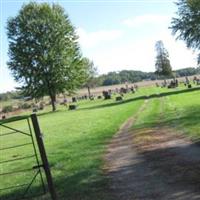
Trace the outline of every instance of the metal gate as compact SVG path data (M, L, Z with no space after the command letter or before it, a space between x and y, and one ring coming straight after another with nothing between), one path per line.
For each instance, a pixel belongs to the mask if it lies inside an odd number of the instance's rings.
M0 200L17 200L33 198L45 194L49 190L52 199L56 200L56 196L49 167L43 142L42 137L37 119L37 117L34 113L33 115L24 117L18 117L1 121L0 124Z

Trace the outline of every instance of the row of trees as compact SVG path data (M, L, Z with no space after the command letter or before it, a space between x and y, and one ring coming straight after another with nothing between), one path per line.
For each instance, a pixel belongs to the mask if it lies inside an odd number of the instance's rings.
M21 99L23 97L20 93L19 91L11 91L13 92L0 93L0 101L6 101L12 99Z
M158 77L158 74L153 72L146 72L130 70L123 70L119 72L110 72L107 74L101 75L93 79L93 86L106 86L111 85L124 83L128 82L133 83L145 80L152 80L168 78L174 78L174 76L178 77L182 77L195 75L200 74L200 68L194 68L191 67L177 70L173 70L168 76L164 75L161 75L161 73Z

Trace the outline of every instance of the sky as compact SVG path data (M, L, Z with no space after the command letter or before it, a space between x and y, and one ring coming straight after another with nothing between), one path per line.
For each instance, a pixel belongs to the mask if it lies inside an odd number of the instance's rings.
M197 54L190 49L188 49L183 41L176 40L176 37L172 35L171 30L169 29L172 17L176 16L177 8L173 0L72 0L55 0L41 1L35 0L39 2L59 3L64 8L72 23L76 28L76 32L79 37L79 42L83 55L87 57L94 62L94 64L98 69L98 74L103 74L112 71L119 71L124 69L131 70L139 70L148 72L155 71L155 44L157 40L162 40L166 49L168 50L171 63L173 69L178 69L188 67L196 67L197 63L196 60ZM23 4L30 1L12 0L0 0L0 75L0 92L4 92L14 90L18 85L14 80L6 64L9 59L7 54L8 50L8 42L6 32L6 23L9 18L16 16Z

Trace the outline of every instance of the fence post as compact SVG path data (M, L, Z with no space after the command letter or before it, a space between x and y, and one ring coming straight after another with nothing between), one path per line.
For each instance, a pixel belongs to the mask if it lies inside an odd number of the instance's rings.
M48 187L52 200L57 200L57 197L53 183L52 177L48 161L44 145L41 132L40 129L36 114L32 114L31 117L32 122L36 138L40 154L44 169L48 185Z

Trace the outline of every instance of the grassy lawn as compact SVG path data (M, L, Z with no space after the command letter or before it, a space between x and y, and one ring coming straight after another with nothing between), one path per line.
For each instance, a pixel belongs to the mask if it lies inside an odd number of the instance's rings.
M124 121L135 113L143 103L144 100L114 105L114 99L106 101L102 100L90 101L84 101L79 104L79 109L76 111L67 111L65 107L59 107L58 111L53 113L49 111L50 107L40 115L39 118L41 129L44 134L44 140L55 183L55 184L59 199L104 199L109 198L105 193L106 181L102 174L101 167L103 164L102 157L106 145L110 139ZM0 175L0 188L6 187L13 185L30 181L33 173L23 173L18 176L9 176L9 180ZM26 169L27 167L31 167L34 162L34 157L33 159L22 161L15 161L15 163L4 163L1 167L1 174L10 171L21 169ZM31 150L31 146L20 148L16 148L14 152L10 150L4 150L5 153L1 155L1 160L13 159L13 153L15 157L26 156L30 155ZM20 136L18 135L7 136L1 144L1 148L11 146L16 143L19 144L28 142L29 138L23 135ZM19 129L28 132L28 128L25 121L18 121L20 122L11 123L11 126ZM13 195L22 192L19 190L8 190L12 197L6 196L3 199L12 199ZM126 99L134 98L134 93L126 96ZM35 189L38 190L38 180L34 185ZM49 199L48 195L40 198L43 199ZM1 134L5 133L5 129L1 128Z
M167 95L160 98L153 98L149 100L147 108L144 112L140 114L136 124L133 126L136 128L147 128L154 127L159 125L163 126L164 125L174 128L190 137L194 140L196 139L198 140L200 136L200 111L199 113L200 105L200 91L193 91L195 92L184 93L180 93L173 95Z
M103 166L103 157L106 146L114 134L125 120L136 113L144 102L143 96L168 92L179 92L182 87L180 89L170 90L163 88L150 87L148 88L142 88L135 94L127 94L123 102L119 103L113 99L109 100L81 101L78 105L78 110L74 111L68 111L64 106L58 106L58 111L52 113L49 106L43 111L39 113L39 120L42 132L43 132L45 145L52 171L56 189L60 200L72 199L83 200L105 200L112 199L106 191L107 181L103 174L101 167ZM157 126L157 122L166 124L182 130L186 133L196 137L200 134L199 121L200 114L198 111L200 104L199 98L200 94L199 90L194 92L182 93L175 95L166 95L160 98L155 97L149 98L146 109L139 116L134 128ZM29 173L21 173L20 176L9 176L9 180L0 175L0 188L25 182L30 180L33 175ZM34 158L29 159L31 160L19 161L12 163L5 163L0 166L0 172L3 173L13 170L30 167L36 164ZM4 151L1 156L0 161L10 158L17 158L23 155L29 155L32 150L32 146L26 146L13 151ZM11 146L16 143L24 143L31 138L21 135L9 135L3 140L1 138L1 148ZM26 122L22 121L18 121L10 125L28 133L28 128ZM14 190L8 190L9 196L5 196L5 191L0 194L2 198L8 200L16 194L22 192L18 189ZM33 185L32 192L39 191L39 178ZM35 198L39 200L45 200L50 199L48 195ZM0 133L4 133L5 129L1 128ZM159 116L162 112L162 117Z

